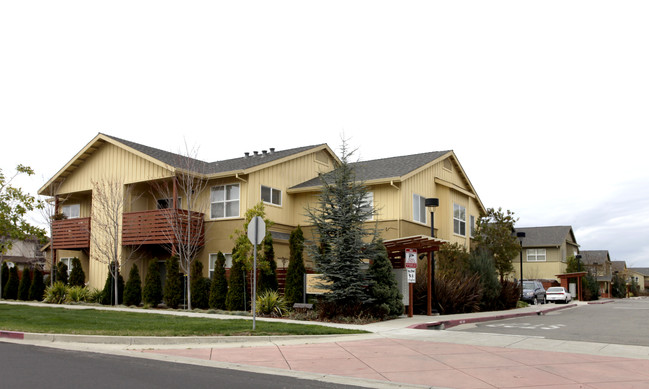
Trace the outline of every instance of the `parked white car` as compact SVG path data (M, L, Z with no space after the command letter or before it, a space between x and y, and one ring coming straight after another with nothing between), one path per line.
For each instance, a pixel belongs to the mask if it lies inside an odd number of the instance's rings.
M563 287L551 287L546 290L546 298L548 302L560 302L567 303L571 301L572 297L570 293Z

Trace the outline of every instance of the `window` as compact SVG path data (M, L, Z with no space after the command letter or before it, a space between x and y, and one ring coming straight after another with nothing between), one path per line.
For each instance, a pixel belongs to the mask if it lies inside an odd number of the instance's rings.
M66 216L67 219L75 218L79 218L80 216L80 204L72 204L68 205L63 205L61 208L61 213Z
M418 222L426 224L426 211L425 202L426 198L415 194L413 196L413 219Z
M474 237L476 225L475 224L475 217L476 216L472 215L470 217L470 237L472 238Z
M282 193L280 190L265 186L261 186L261 198L264 203L273 204L273 205L282 206Z
M238 217L239 215L239 205L240 195L239 184L232 184L228 185L215 186L211 188L211 219Z
M71 272L73 268L73 263L72 259L74 258L62 258L61 257L60 262L65 264L67 267L67 274L69 278Z
M462 236L466 236L466 208L458 204L454 204L454 211L453 215L454 221L454 233Z
M527 261L530 262L545 262L546 260L546 249L527 249Z
M157 200L157 209L165 209L172 208L173 206L173 199L171 198L163 198ZM177 204L178 208L181 208L181 204L182 202L180 197L178 197Z
M210 254L209 257L209 277L211 280L216 266L217 254ZM224 254L226 260L225 264L225 268L228 269L232 267L232 254Z
M367 192L364 197L361 204L361 209L364 214L367 214L367 218L364 220L373 220L374 213L373 196L373 192Z

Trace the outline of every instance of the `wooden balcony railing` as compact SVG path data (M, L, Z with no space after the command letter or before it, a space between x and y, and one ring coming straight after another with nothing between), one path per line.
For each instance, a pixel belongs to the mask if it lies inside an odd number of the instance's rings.
M55 249L73 249L90 248L90 218L70 218L72 219L58 220L53 221L52 226L52 247Z
M122 240L122 245L167 244L178 244L179 240L184 238L191 234L190 238L196 245L200 246L204 245L204 214L197 212L190 212L180 209L160 209L154 210L124 213L123 217Z

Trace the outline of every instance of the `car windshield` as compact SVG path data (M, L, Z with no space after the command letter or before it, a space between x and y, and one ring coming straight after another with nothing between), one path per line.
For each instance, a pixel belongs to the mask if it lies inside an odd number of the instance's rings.
M564 292L564 289L561 287L552 287L547 290L548 293L557 292Z
M523 282L523 288L526 289L533 289L535 288L534 283L535 282Z

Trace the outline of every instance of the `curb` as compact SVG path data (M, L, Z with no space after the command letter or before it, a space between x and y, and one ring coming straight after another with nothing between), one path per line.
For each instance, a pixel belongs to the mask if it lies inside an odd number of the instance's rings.
M603 304L612 303L615 301L613 300L597 300L595 301L590 301L586 304L592 305L599 304Z
M543 310L529 311L527 312L511 313L489 316L463 319L447 320L418 324L408 327L414 329L430 329L441 330L459 325L466 324L489 321L506 319L510 318L527 316L542 315L546 313L577 306L577 304L571 304L563 306L551 308Z

